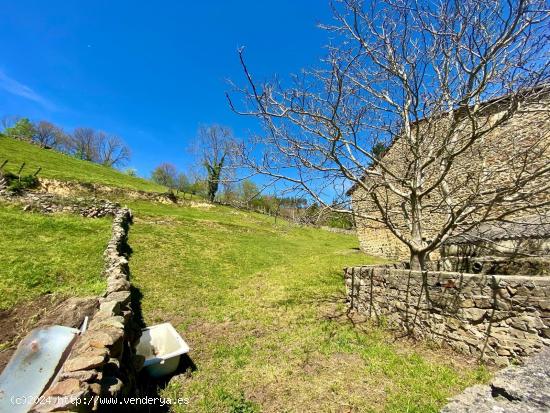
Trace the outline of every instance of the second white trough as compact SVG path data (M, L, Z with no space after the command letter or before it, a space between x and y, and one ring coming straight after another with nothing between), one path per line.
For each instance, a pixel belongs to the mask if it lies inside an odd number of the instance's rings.
M173 373L177 369L181 356L190 350L189 346L170 323L165 323L149 327L143 329L141 337L136 349L136 353L145 357L144 367L151 376L155 377L159 377Z

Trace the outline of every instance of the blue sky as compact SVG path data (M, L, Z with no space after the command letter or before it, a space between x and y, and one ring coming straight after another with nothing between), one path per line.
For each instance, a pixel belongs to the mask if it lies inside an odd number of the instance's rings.
M253 119L239 117L229 110L224 94L229 88L225 79L244 82L236 51L239 46L245 46L247 60L257 80L275 74L283 77L317 63L323 55L323 46L327 41L326 33L316 27L318 22L330 22L331 14L329 4L323 0L284 1L160 1L156 2L134 1L1 1L0 60L0 117L7 115L21 115L36 120L49 120L69 130L79 126L88 126L119 135L130 145L133 154L130 166L137 168L140 175L147 176L158 163L165 161L174 163L184 170L190 166L187 150L200 123L219 123L232 127L237 136L258 125Z

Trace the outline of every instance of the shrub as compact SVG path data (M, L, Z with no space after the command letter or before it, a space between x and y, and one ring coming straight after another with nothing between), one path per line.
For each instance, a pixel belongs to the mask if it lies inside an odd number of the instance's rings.
M27 175L18 177L14 174L10 173L5 173L4 176L8 181L8 185L7 189L11 192L15 194L20 194L25 190L35 188L38 186L39 182L38 178L34 175Z

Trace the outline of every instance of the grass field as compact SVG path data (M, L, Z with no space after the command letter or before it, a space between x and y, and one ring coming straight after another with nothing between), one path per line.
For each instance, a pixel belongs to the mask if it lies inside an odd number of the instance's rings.
M58 214L49 216L37 213L23 212L20 208L0 203L0 310L7 309L19 303L29 301L47 292L60 293L73 296L88 295L97 295L105 289L105 281L102 275L103 263L102 253L110 237L111 218L88 219L72 215Z
M164 192L165 188L150 181L124 174L112 168L85 161L51 150L43 149L35 145L5 137L0 137L0 163L7 159L9 161L4 170L16 173L22 162L26 163L24 173L34 173L40 166L42 169L38 177L51 178L67 181L76 181L88 183L94 183L137 190Z
M170 321L191 345L190 355L197 367L194 373L177 377L161 393L167 397L190 397L190 404L175 411L188 412L315 412L319 411L404 412L437 412L447 398L467 386L488 379L488 372L448 353L419 344L395 341L383 329L365 322L354 324L346 317L342 266L373 263L372 259L358 252L356 237L306 228L298 228L280 221L276 226L271 218L220 207L207 209L174 207L141 202L131 204L136 218L130 234L132 279L143 295L142 308L146 323L151 324Z
M176 377L160 393L165 396L190 398L190 405L176 408L176 412L398 412L437 412L447 398L472 384L488 380L489 372L452 353L417 343L396 340L384 329L347 314L342 271L343 266L375 263L375 259L359 253L357 237L295 226L266 216L203 203L185 207L138 201L130 201L135 218L130 233L132 283L141 291L142 313L148 325L169 321L175 326L191 346L190 356L198 368L192 373ZM110 234L110 218L90 219L65 214L43 215L0 203L0 311L34 299L47 292L75 295L100 294L104 289L102 253ZM21 142L0 138L0 159L9 158L12 171L17 163L25 161L31 171L39 166L43 168L41 176L146 190L163 189L149 182Z

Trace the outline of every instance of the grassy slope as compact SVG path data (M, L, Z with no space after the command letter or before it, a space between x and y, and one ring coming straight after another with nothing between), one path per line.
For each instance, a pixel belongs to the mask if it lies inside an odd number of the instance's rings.
M210 209L178 208L141 202L132 205L136 218L130 234L130 244L134 251L131 261L133 283L141 290L143 311L147 324L171 321L193 348L190 354L198 369L189 377L181 376L163 391L165 396L191 398L190 405L177 411L207 412L244 411L353 411L434 412L445 403L445 398L486 377L485 370L454 361L445 353L392 340L382 329L365 323L354 326L346 316L341 268L346 265L372 263L371 259L358 252L356 238L307 228L297 228L280 221L276 226L268 217L218 207Z
M0 310L9 308L18 303L32 299L47 292L59 292L72 295L96 295L105 289L105 281L102 275L103 262L102 253L109 239L110 233L110 218L88 219L72 215L58 215L48 216L37 213L23 212L20 207L15 207L0 203Z
M191 403L180 411L206 412L293 411L351 411L434 412L444 404L446 398L470 384L486 379L486 371L475 366L460 364L447 354L421 346L395 341L383 330L367 323L354 324L346 317L341 269L344 265L365 264L374 261L358 252L356 237L305 228L295 228L284 222L274 225L271 218L220 207L206 209L155 204L142 201L131 203L136 218L130 234L130 244L134 251L131 261L133 282L141 290L143 313L148 324L171 321L192 346L191 356L199 369L189 377L181 376L162 392L168 397L190 397ZM48 291L69 292L76 295L100 293L105 286L101 276L102 252L109 235L109 218L94 220L67 215L47 216L0 204L0 310ZM100 183L137 189L153 189L150 183L118 173L111 169L84 162L21 142L0 138L0 159L8 157L12 164L25 161L31 170L42 165L44 177Z
M10 162L6 165L6 171L16 172L22 162L26 162L25 173L34 173L40 166L42 169L39 176L47 178L53 178L68 181L72 180L89 183L95 183L138 190L163 192L165 188L150 181L143 179L126 175L114 169L86 161L82 161L56 151L43 149L35 145L4 137L0 137L0 163L6 159Z

